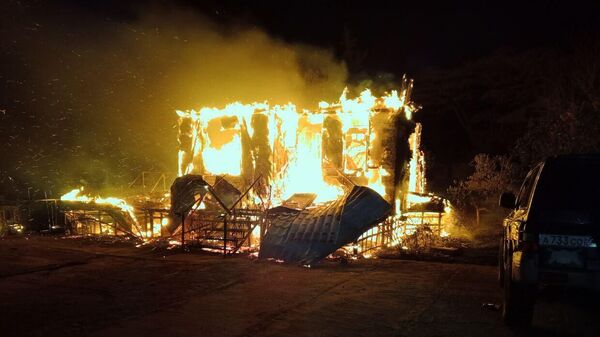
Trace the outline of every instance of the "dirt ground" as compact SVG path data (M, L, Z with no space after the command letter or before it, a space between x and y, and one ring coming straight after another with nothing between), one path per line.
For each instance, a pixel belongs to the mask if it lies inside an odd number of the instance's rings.
M251 259L241 256L224 258L206 253L185 253L178 250L158 250L147 247L136 248L129 244L92 242L88 240L46 237L0 239L0 336L339 336L512 336L517 335L502 324L500 311L481 305L485 303L500 304L501 294L496 281L495 266L396 260L358 260L348 265L326 262L312 269ZM597 318L600 311L586 294L559 293L540 299L535 316L533 333L539 335L596 336L600 323Z

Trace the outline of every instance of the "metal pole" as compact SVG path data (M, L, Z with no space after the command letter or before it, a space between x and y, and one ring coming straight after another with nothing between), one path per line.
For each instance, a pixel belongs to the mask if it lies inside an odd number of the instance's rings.
M49 203L46 190L44 192L45 203L47 214L47 218L48 228L49 232L52 232L51 217Z

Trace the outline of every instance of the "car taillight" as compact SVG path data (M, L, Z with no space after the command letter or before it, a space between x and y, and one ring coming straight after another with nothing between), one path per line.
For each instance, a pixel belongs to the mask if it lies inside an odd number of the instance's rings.
M531 241L523 241L521 244L521 250L524 252L537 252L539 246L537 242Z

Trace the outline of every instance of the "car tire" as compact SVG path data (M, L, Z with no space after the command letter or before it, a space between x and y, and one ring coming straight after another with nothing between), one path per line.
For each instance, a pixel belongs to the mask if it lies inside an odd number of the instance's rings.
M511 264L509 263L509 268L505 269L504 276L504 286L503 309L502 313L505 324L512 328L519 329L526 329L531 326L536 298L537 286L530 284L522 284L512 281L511 270Z

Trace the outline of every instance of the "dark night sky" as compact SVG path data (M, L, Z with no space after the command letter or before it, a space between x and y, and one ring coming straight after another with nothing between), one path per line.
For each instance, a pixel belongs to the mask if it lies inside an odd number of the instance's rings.
M452 6L422 1L100 1L8 1L0 3L0 138L4 145L0 167L0 185L13 184L57 191L81 183L100 186L123 184L143 170L175 171L176 137L174 109L196 108L208 104L220 105L233 100L289 100L311 104L317 99L334 100L346 83L353 85L367 79L386 81L406 74L415 79L415 93L425 73L455 68L502 50L521 52L548 46L560 48L574 37L599 32L599 6L592 2L556 1L498 2L468 1ZM439 157L445 151L430 130L439 130L453 121L433 118L424 128L424 143L433 145L426 150ZM424 107L420 114L428 114L427 102L418 101ZM265 74L265 80L256 80L256 73ZM468 151L456 161L467 161Z
M261 27L273 36L292 42L302 42L336 50L339 57L344 58L344 42L347 36L354 42L353 46L368 55L350 71L414 73L429 67L447 67L484 56L499 48L526 49L542 45L562 43L575 33L598 30L600 5L593 1L462 1L452 5L429 1L238 1L189 1L171 1L203 14L218 22L237 25L243 24ZM66 1L65 6L105 16L115 20L135 20L139 8L144 6L145 1L87 1L84 6L78 1ZM379 51L383 43L388 47L384 53Z

